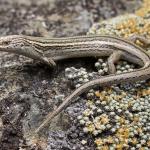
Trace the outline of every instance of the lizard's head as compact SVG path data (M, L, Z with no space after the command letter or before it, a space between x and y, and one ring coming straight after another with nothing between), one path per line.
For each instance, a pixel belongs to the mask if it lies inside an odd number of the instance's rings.
M0 51L3 51L12 52L18 48L25 45L25 43L23 39L20 35L14 35L10 36L0 37Z
M10 36L0 37L0 51L8 52L11 53L15 53L17 54L26 56L30 58L42 61L47 64L51 66L55 66L56 65L54 61L51 59L48 60L45 56L44 58L43 52L38 49L35 47L34 46L30 41L31 41L29 37L27 36L16 35L12 35Z

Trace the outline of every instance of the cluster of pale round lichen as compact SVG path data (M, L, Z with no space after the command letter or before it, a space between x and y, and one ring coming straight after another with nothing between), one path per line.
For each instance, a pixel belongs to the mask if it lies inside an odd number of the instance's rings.
M124 61L119 61L116 66L116 73L128 72L133 71L133 69L136 67L132 64L127 63L129 62ZM99 75L103 75L108 74L108 70L109 72L108 67L107 60L101 59L97 59L99 60L95 63L95 67L97 68Z
M120 88L119 90L114 87L110 88L105 88L102 92L98 91L90 91L94 94L89 94L89 98L87 101L87 108L83 111L82 115L78 116L78 119L81 126L83 126L83 131L86 133L92 134L95 139L95 143L98 150L105 149L120 149L127 148L132 150L136 149L147 150L150 148L150 88L140 90L137 88L133 94L131 91L125 91ZM148 84L144 85L148 87Z
M107 73L108 73L108 68L107 61L106 61L103 59L98 59L98 60L95 64L95 66L98 71L99 75L103 75Z
M98 59L98 60L95 64L95 66L97 70L97 72L94 72L88 73L86 69L82 67L78 69L74 67L66 68L65 70L65 74L66 78L72 82L73 82L73 85L77 88L81 86L82 84L94 79L99 78L103 75L107 75L108 73L108 67L107 60L100 58L102 59ZM129 62L123 61L119 61L116 66L116 73L126 72L133 71L133 69L136 67L132 64L127 63Z
M65 74L66 78L72 82L73 82L73 86L74 84L76 88L80 87L82 84L88 82L88 81L94 79L97 75L98 77L98 73L96 72L94 72L88 73L86 69L82 67L78 69L74 67L69 67L71 68L66 68L65 70Z

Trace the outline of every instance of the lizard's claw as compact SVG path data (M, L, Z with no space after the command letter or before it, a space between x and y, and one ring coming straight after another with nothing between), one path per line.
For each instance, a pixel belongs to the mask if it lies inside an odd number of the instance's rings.
M43 62L52 67L55 67L56 65L56 63L50 58L44 57L42 58Z

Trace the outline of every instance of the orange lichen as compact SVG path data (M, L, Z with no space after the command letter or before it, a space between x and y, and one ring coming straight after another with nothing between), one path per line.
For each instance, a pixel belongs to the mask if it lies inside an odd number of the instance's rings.
M119 128L116 134L116 135L121 141L125 141L123 140L128 139L129 135L129 129L125 127L121 127L120 130Z
M139 134L143 132L142 128L139 127L137 130L137 131Z
M147 141L147 146L150 147L150 140Z
M95 140L95 144L98 146L104 145L102 144L104 143L103 140L101 138L99 138Z
M128 18L130 19L117 25L116 28L118 30L122 30L126 28L128 28L135 29L136 25L136 20L133 18Z
M108 116L102 116L100 121L101 121L102 124L106 124L110 121L109 120Z
M140 96L145 96L150 95L150 89L144 89L137 91L137 96L142 97Z
M117 24L116 27L117 30L121 31L121 35L126 38L132 35L133 34L145 34L145 32L147 36L150 36L150 20L146 19L143 19L142 23L135 17L129 17L128 20L125 20ZM143 46L143 43L139 42L141 41L137 41L135 42L141 46Z
M106 95L104 94L106 93L102 92L96 91L95 94L98 98L101 98L99 99L103 101L104 100L105 100Z
M102 124L103 125L104 125L108 123L109 121L109 119L107 115L102 115L100 116L95 119L95 123L94 124L97 129L100 129Z
M97 97L100 97L101 95L99 91L96 91L95 94Z
M139 148L139 150L146 150L144 149L146 148L143 147Z
M110 98L110 94L112 94L112 88L105 88L105 90L101 92L97 91L95 93L96 97L97 97L102 101L107 101L108 102L112 100L113 99L117 100L118 101L125 97L127 94L128 93L123 92L119 95L111 95L111 96Z
M139 121L139 117L135 116L134 118L133 116L133 120L135 123Z
M114 143L114 140L112 136L108 136L108 137L103 139L99 138L95 140L95 144L96 144L98 148L100 145L100 149L106 150L110 147L108 147L109 145Z
M131 143L134 145L136 145L138 142L137 138L132 138Z
M142 96L145 96L150 95L150 89L143 89L141 92Z
M116 99L117 101L122 99L123 98L122 95L116 95L115 97L115 101Z
M124 147L122 143L116 145L116 150L123 150L123 146Z

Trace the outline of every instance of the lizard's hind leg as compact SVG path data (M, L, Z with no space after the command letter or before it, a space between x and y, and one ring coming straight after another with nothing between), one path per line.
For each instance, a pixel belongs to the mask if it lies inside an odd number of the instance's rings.
M150 39L145 38L144 36L139 35L135 35L128 38L128 39L132 41L134 43L136 43L137 39L138 40L144 44L144 46L148 47L149 45L150 47Z
M145 38L144 36L139 35L135 35L128 38L128 39L132 41L134 43L136 43L137 39L138 40L143 43L145 47L150 47L150 39ZM147 52L149 55L150 57L150 50L147 51Z
M111 74L115 74L116 72L115 63L121 58L122 54L122 52L118 51L113 52L110 56L109 56L107 61L108 65L108 72Z

